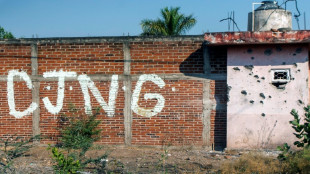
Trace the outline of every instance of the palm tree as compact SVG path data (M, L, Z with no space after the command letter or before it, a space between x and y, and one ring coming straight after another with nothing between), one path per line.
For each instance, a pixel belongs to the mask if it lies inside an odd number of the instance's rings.
M161 15L163 19L159 19L155 20L146 19L142 20L141 24L143 32L141 35L157 35L170 36L174 36L183 34L188 30L194 26L196 24L196 20L192 15L186 16L184 14L180 14L179 11L180 7L175 7L177 8L170 7L170 9L167 7L163 9L161 9Z

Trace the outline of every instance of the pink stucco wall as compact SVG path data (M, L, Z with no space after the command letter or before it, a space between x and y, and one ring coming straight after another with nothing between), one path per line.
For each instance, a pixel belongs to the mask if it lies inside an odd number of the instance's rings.
M286 45L268 45L259 45L239 46L229 47L227 55L227 80L229 92L228 93L229 101L227 105L227 149L243 149L274 148L286 142L290 144L294 142L295 138L293 134L293 130L288 122L294 118L290 114L291 109L296 109L303 117L303 107L307 105L309 101L308 74L309 74L308 59L309 46L296 44ZM285 89L279 89L271 83L272 76L271 69L290 69L290 74L291 80L285 85ZM249 68L249 64L253 66L253 69Z

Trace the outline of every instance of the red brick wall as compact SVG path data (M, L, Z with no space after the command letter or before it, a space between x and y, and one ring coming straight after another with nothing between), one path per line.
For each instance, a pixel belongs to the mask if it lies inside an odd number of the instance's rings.
M139 107L152 108L156 105L156 100L144 100L143 97L145 93L159 93L163 95L165 99L165 108L157 115L150 118L143 117L136 114L133 115L132 134L133 132L133 144L146 145L160 145L163 143L171 143L174 145L202 145L202 106L202 82L197 80L196 81L178 80L168 80L164 89L160 89L155 85L149 82L144 84L143 88L140 94Z
M201 41L169 41L167 42L132 42L130 45L132 62L131 66L131 70L132 74L141 74L150 73L159 74L182 73L203 73L203 64L202 51L201 47L202 43Z
M73 71L78 73L97 74L123 74L123 44L115 42L113 43L94 43L72 44L42 44L38 45L38 52L39 74L49 71L59 70L62 69L68 71Z
M9 70L15 69L18 70L22 70L30 74L31 74L31 58L30 60L31 54L31 49L30 45L22 44L12 44L4 45L0 44L0 58L1 62L0 71L0 75L7 75Z
M124 72L124 41L115 39L117 41L104 41L99 43L79 42L75 43L59 42L36 42L38 47L38 77L41 78L39 95L40 99L40 133L47 138L41 143L57 143L59 139L59 130L64 124L62 114L70 115L69 110L71 103L83 113L84 109L84 100L80 85L77 80L65 81L65 95L62 110L56 115L49 113L42 101L43 97L48 97L52 104L56 106L58 82L54 81L42 80L43 73L56 70L71 71L75 72L79 75L83 74L100 76L117 74L121 76ZM167 79L161 76L166 85L162 89L152 82L148 81L143 84L139 98L138 105L143 108L153 109L158 101L156 99L146 100L142 97L147 93L159 93L165 98L165 106L159 114L149 118L133 113L132 124L132 145L161 145L166 142L175 145L203 145L203 140L202 136L203 130L203 78L198 79L192 75ZM202 46L203 38L197 41L188 39L174 40L169 38L162 41L147 39L129 41L130 57L131 57L132 93L136 87L137 77L142 74L153 74L164 75L203 74L203 61ZM101 121L102 137L98 142L104 144L124 144L125 133L124 122L125 95L123 81L120 77L118 92L115 104L115 117L108 117L102 108L98 117ZM32 114L28 115L18 119L9 114L7 95L6 82L2 77L0 95L0 138L15 134L19 136L30 137L32 133ZM24 71L31 76L31 49L30 44L0 44L0 58L3 64L0 68L0 76L5 78L10 70L14 69ZM226 109L215 109L211 114L211 143L225 146L226 140ZM16 110L25 110L30 104L32 100L31 90L27 88L25 81L14 82ZM219 103L226 105L226 80L211 81L211 100L215 100ZM108 101L110 86L110 80L93 80L105 101ZM212 59L212 68L217 64L221 65L217 68L213 68L213 73L226 73L225 69L226 59ZM99 104L89 90L92 108L99 107Z

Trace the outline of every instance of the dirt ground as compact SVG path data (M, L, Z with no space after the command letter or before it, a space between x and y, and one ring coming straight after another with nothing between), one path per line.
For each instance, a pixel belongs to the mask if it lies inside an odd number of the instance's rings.
M216 173L219 169L221 163L227 160L232 160L237 158L242 154L239 152L221 152L209 151L202 149L196 149L189 147L146 147L130 146L132 147L124 146L101 146L97 145L85 155L93 158L107 153L108 157L104 160L107 162L106 169L110 173L142 173L140 174L159 173ZM33 147L27 154L14 160L14 165L16 168L17 173L27 173L36 174L53 173L53 167L52 169L53 162L50 151L49 152L46 147ZM84 172L87 173L94 173L96 172ZM87 170L91 171L91 169Z

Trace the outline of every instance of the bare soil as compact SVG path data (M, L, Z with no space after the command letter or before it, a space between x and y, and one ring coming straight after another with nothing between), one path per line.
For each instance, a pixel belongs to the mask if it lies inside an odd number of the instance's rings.
M241 153L239 152L219 152L209 151L202 149L198 149L190 147L151 147L129 146L105 146L95 145L93 149L86 153L87 157L91 157L94 158L107 153L108 155L107 159L101 159L106 160L107 164L105 168L108 173L142 173L140 174L159 173L217 173L222 162L235 159L239 157ZM53 169L52 167L54 163L50 151L48 151L46 147L33 147L27 154L14 160L14 165L16 169L17 173L46 174L53 173ZM97 173L90 167L86 169L87 173Z

